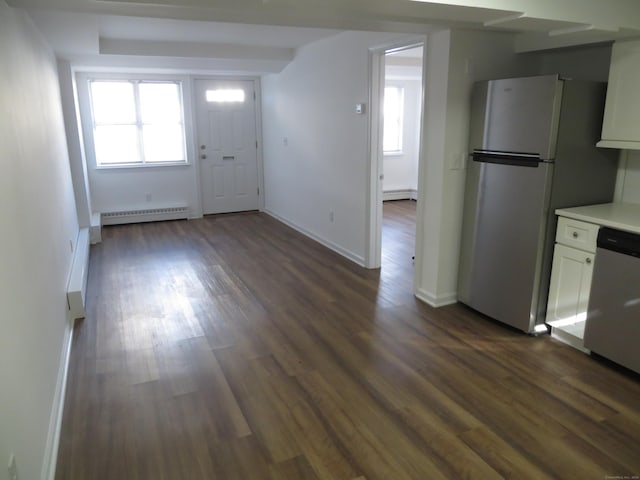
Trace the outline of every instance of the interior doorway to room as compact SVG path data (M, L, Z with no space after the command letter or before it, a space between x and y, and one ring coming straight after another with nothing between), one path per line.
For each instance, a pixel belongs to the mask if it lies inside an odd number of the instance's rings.
M416 230L416 215L418 194L418 178L421 132L423 72L423 45L384 52L384 92L382 106L383 121L382 136L382 193L380 200L382 204L381 241L381 276L406 291L413 291Z
M203 214L211 214L257 210L259 205L259 180L257 162L257 143L254 81L250 80L202 80L195 81L198 152L200 172Z

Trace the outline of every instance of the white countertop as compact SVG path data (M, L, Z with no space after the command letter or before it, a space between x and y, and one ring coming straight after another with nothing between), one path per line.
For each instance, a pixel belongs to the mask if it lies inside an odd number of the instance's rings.
M568 208L558 209L554 212L560 216L608 227L640 234L640 204L618 203L602 204Z

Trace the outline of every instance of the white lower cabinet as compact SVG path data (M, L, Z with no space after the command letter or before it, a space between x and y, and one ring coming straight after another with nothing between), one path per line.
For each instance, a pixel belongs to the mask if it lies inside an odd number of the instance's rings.
M560 216L558 223L546 317L546 322L551 328L551 335L556 338L584 351L583 338L594 263L598 225L567 219Z
M559 244L554 248L554 254L547 312L547 322L555 322L574 323L585 319L592 276L593 254Z

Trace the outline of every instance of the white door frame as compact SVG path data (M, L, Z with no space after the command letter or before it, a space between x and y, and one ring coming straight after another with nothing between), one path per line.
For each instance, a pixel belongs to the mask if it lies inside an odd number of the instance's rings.
M201 166L197 133L197 101L196 81L201 80L230 81L249 81L253 82L254 91L256 96L255 100L256 132L256 138L258 143L257 154L257 165L259 196L258 197L258 211L265 211L264 185L262 120L261 103L262 105L260 77L249 76L197 75L190 77L191 96L191 100L193 107L191 112L193 129L192 142L195 155L194 166L195 164L195 177L198 201L199 217L203 217L203 202L201 182Z
M425 47L423 57L422 88L425 92L426 66L426 35L398 43L375 48L370 50L370 77L369 100L370 107L369 136L369 159L367 209L367 232L365 256L365 266L371 269L380 268L381 264L382 236L382 215L383 151L382 140L383 124L382 111L385 76L385 53L421 46ZM420 253L423 249L423 220L420 214L421 206L420 182L418 182L418 214L416 220L416 236L415 251ZM419 134L420 138L418 179L424 169L423 146L424 103L425 99L423 94L421 110ZM414 280L414 291L416 283L420 255L416 252L416 266Z

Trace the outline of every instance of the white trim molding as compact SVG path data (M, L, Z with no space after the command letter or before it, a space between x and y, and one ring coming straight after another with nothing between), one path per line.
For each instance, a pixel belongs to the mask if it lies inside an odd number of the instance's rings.
M437 295L426 291L422 289L417 289L415 295L418 299L435 308L443 307L449 305L457 303L457 294L454 292L443 294Z
M69 365L70 361L74 321L69 317L65 331L64 337L53 402L50 417L49 426L44 455L41 477L44 480L54 480L56 471L58 453L66 392Z

